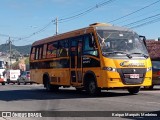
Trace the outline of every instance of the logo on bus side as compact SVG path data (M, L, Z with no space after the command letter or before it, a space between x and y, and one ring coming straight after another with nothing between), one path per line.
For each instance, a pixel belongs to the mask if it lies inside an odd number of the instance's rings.
M123 61L125 62L121 62L120 65L120 66L125 67L145 67L144 63L131 63L128 61Z
M86 63L90 63L91 61L91 59L87 57L83 57L83 63L85 64Z

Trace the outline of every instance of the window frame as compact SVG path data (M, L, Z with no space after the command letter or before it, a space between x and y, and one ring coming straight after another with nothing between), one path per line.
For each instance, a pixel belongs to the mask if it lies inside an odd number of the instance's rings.
M86 33L83 37L83 46L82 45L83 48L82 49L83 55L90 55L94 56L99 57L99 51L97 45L97 43L95 37L93 33L88 33L87 35ZM86 46L86 43L85 45L86 39L88 36L88 45L90 48L89 43L90 45L91 36L94 41L92 41L93 44L93 48L92 46L93 49L88 49L88 50L83 47L87 47ZM92 52L94 53L91 53ZM95 53L97 54L94 54Z
M58 41L49 42L49 43L47 43L47 49L46 49L46 57L48 59L48 58L57 58L58 56L57 52L58 52ZM54 48L53 44L57 44L57 46ZM50 50L49 50L49 47L53 47L53 48L50 48ZM51 44L52 46L50 46ZM56 48L56 49L55 49ZM50 53L49 53L50 52Z

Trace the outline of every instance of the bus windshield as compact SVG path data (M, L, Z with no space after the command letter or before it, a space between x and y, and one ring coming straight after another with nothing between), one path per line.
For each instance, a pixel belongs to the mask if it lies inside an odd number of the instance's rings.
M144 56L142 57L148 58L148 56L149 56L145 45L144 44L144 43L139 37L137 34L130 31L121 31L111 30L113 31L105 30L97 30L97 34L99 39L99 43L101 47L102 52L104 56L110 56L114 54L114 56L122 55L125 54L138 57L140 56L140 57Z

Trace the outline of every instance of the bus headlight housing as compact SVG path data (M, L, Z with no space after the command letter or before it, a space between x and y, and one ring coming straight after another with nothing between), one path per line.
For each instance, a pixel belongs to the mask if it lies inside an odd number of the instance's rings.
M147 72L152 70L152 67L148 67L147 70Z
M103 70L112 71L113 72L117 72L117 69L116 68L108 67L103 67Z

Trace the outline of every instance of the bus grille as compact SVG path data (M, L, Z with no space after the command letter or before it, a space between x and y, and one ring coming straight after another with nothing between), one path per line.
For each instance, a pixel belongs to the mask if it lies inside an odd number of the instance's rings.
M131 84L139 84L143 83L146 72L146 68L124 68L120 69L117 69L117 70L121 77L123 84L128 84L126 85ZM131 75L138 75L138 77L136 78L133 77L132 79Z

